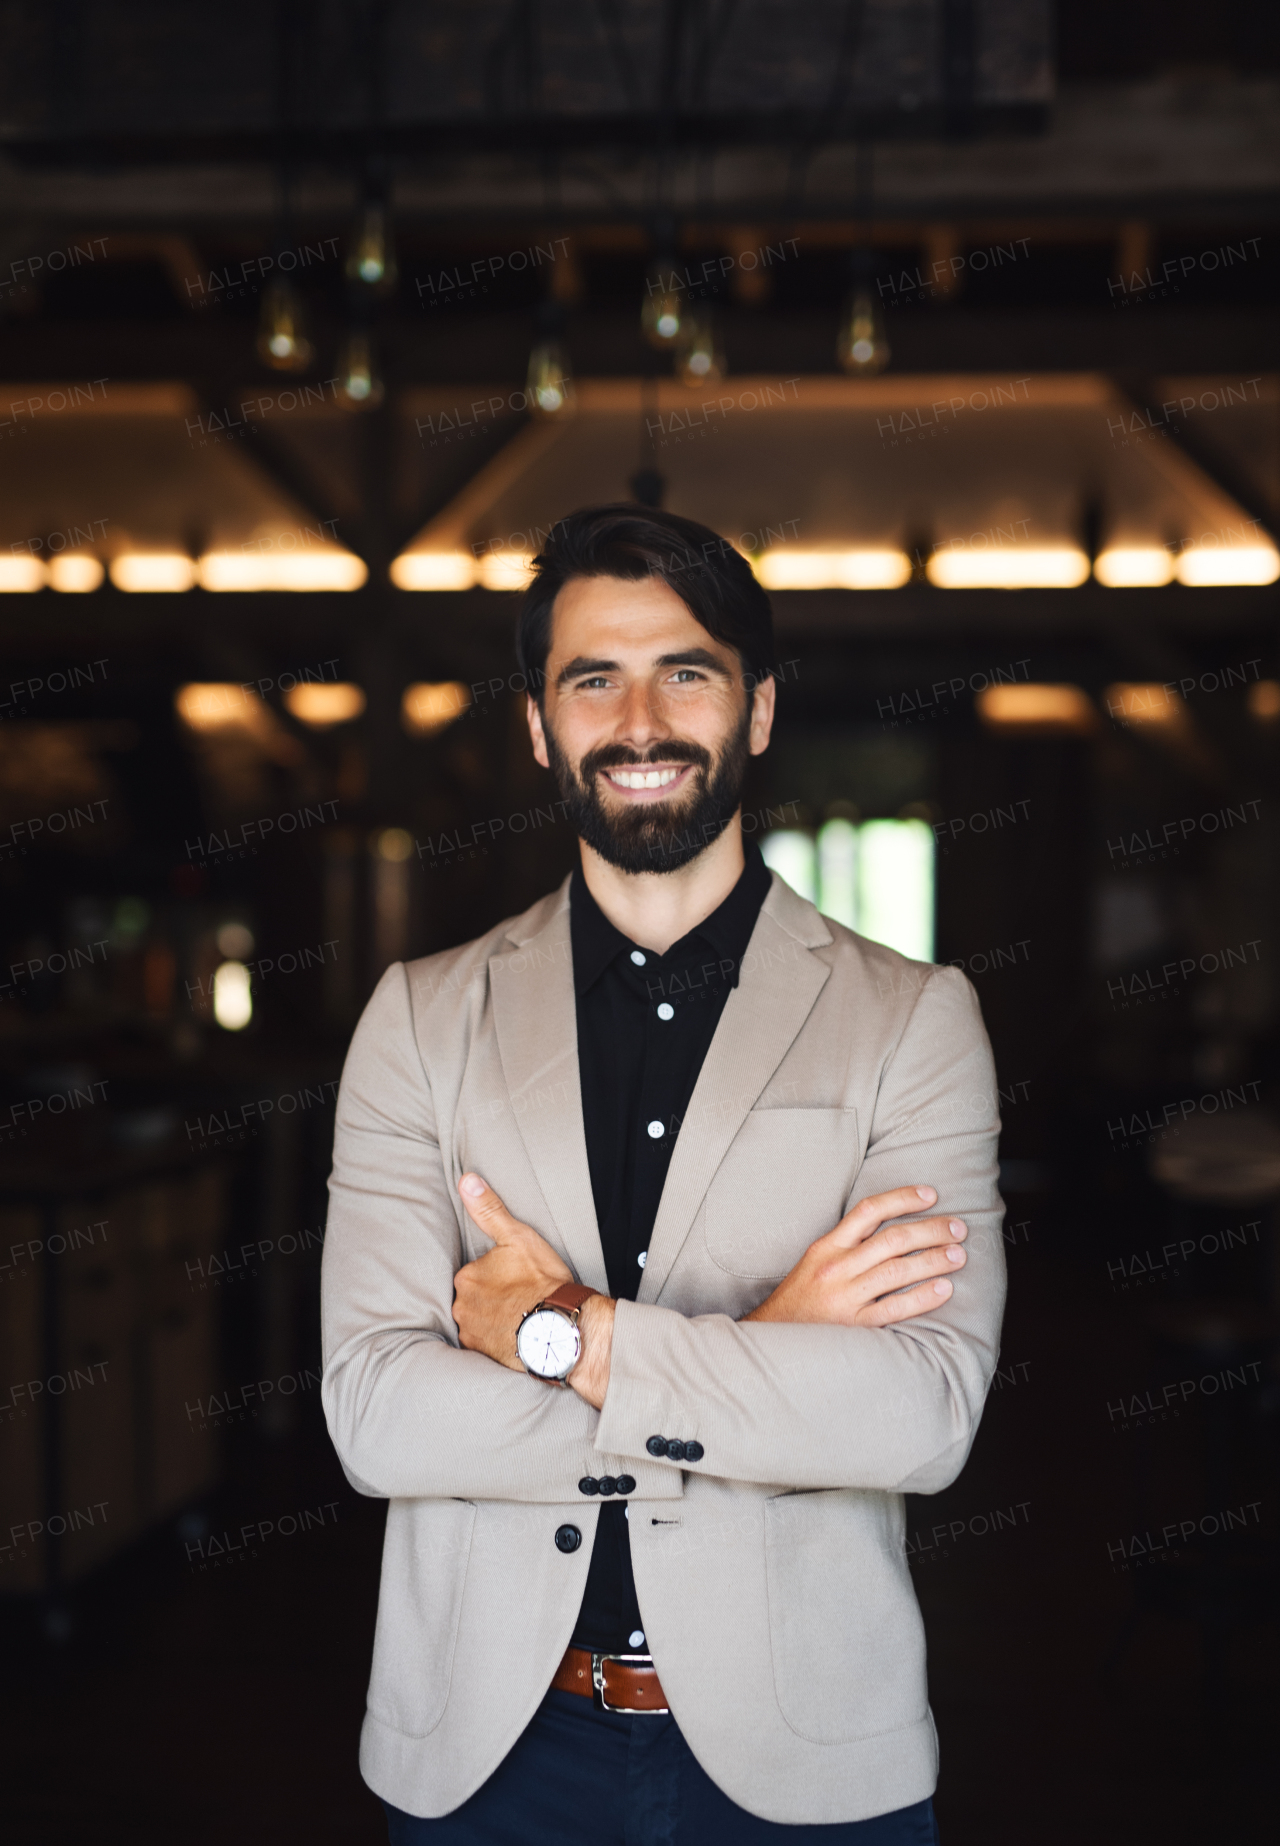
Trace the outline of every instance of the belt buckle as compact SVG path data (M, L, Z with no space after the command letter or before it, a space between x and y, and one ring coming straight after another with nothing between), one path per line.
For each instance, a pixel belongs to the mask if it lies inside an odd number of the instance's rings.
M593 1652L591 1656L592 1668L593 1702L597 1710L619 1713L625 1715L669 1715L669 1707L634 1708L608 1704L604 1696L604 1666L611 1663L653 1666L652 1656L648 1654L610 1654Z

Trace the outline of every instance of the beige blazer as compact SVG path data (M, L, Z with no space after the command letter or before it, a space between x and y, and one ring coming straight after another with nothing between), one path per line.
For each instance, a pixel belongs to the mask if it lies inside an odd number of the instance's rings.
M592 1195L580 1097L567 878L558 890L473 943L386 971L355 1032L341 1082L323 1274L324 1407L337 1453L354 1488L390 1501L360 1767L371 1788L410 1814L439 1817L487 1779L532 1718L573 1633L600 1506L577 1490L581 1476L633 1475L628 1522L643 1627L673 1713L702 1767L738 1805L776 1822L824 1823L868 1817L924 1799L935 1788L938 1742L927 1699L924 1633L904 1551L904 1491L933 1493L953 1482L968 1456L996 1359L1005 1284L996 1152L999 1123L994 1069L974 990L958 970L913 962L824 918L775 874L676 1142L637 1302L617 1305L610 1384L603 1410L460 1347L451 1313L454 1272L490 1246L461 1208L456 1182L473 1168L559 1251L581 1281L608 1290ZM966 1217L969 1261L937 1312L890 1329L736 1323L858 1198L917 1181L938 1188L938 1209ZM655 1433L704 1445L697 1466L652 1459L645 1444ZM582 1546L565 1555L553 1537L566 1522L581 1530Z

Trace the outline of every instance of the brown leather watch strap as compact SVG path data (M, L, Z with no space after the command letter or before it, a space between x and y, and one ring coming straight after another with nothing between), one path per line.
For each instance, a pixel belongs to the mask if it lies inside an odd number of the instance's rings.
M661 1712L669 1708L654 1666L621 1661L611 1656L594 1656L591 1652L571 1646L566 1652L552 1682L554 1688L595 1698L593 1661L600 1658L602 1678L602 1702L605 1708L642 1712Z
M587 1299L600 1293L593 1288L577 1283L567 1283L561 1285L544 1299L539 1305L543 1307L561 1308L569 1314L579 1311Z

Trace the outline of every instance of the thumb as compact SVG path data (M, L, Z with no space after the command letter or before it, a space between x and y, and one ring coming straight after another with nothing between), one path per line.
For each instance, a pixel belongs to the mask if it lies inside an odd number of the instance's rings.
M508 1211L500 1197L483 1180L478 1174L469 1173L464 1175L459 1184L459 1191L466 1209L477 1227L497 1244L509 1243L517 1240L524 1227Z

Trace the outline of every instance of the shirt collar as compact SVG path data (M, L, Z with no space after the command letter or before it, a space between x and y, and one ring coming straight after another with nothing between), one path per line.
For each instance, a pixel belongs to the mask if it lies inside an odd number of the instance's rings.
M745 867L736 884L717 909L674 945L663 958L644 950L650 958L664 963L674 956L677 963L688 954L693 937L702 938L722 959L741 964L761 907L771 885L771 875L756 842L745 843ZM621 951L629 953L638 946L610 922L594 899L579 866L573 870L570 888L570 919L575 990L584 995ZM736 965L729 985L738 983Z

